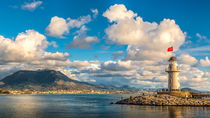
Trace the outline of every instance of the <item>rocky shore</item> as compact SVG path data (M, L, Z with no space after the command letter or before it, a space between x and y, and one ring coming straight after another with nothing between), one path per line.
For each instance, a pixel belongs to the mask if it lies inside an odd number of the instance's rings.
M151 95L141 96L133 97L131 96L130 98L119 100L121 101L116 102L116 104L127 104L140 105L144 105L161 106L206 106L210 107L210 100L204 99L185 98L175 96L167 95L168 94L164 95L160 95L156 94L158 95Z

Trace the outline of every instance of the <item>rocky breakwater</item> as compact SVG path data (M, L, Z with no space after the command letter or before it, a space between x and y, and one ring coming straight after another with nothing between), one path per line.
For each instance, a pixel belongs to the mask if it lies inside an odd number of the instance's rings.
M129 98L121 100L115 103L118 104L126 104L141 105L145 105L162 106L210 106L210 100L189 98L184 98L175 96L167 95L145 95L147 96L142 96L132 97L132 96Z

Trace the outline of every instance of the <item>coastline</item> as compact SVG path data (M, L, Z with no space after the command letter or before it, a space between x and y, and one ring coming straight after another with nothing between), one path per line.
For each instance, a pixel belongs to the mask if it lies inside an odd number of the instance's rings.
M130 98L123 99L119 101L118 101L114 104L118 104L135 105L140 105L157 106L191 106L206 107L210 107L210 100L206 99L200 99L188 98L184 98L175 96L167 95L146 95L144 96L138 96L134 97L130 96Z
M12 91L0 92L0 95L38 95L53 94L140 94L135 92L119 91L94 91L80 90L76 90L68 91L64 90L52 91L26 91L14 90Z

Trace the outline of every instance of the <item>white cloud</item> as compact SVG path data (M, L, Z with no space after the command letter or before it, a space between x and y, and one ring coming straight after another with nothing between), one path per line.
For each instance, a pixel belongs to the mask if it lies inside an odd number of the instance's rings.
M55 52L57 53L47 52L45 51L48 46L50 45L57 44L54 42L53 44L47 41L46 37L38 32L34 30L26 30L26 32L19 33L15 39L13 40L0 35L0 66L1 66L3 70L0 70L1 75L0 78L18 70L24 69L28 70L41 69L55 69L64 68L70 64L68 57L69 54L67 53ZM5 71L4 70L7 70L7 72Z
M204 40L202 39L207 40L208 40L207 37L202 35L198 33L196 33L196 35L199 39L200 40Z
M71 68L82 69L86 68L92 65L91 64L91 63L87 61L81 61L77 60L72 62L71 62L70 66Z
M58 46L56 42L54 41L52 41L48 44L51 45L55 48L58 48Z
M43 2L41 1L34 1L30 3L26 3L20 7L23 9L26 10L33 11L40 6Z
M210 46L199 46L201 47L189 48L182 51L189 52L194 52L192 53L203 51L210 51Z
M116 85L118 86L127 85L144 88L166 88L167 86L168 76L164 69L168 67L168 60L171 55L172 54L167 52L167 48L172 45L175 51L179 50L179 47L184 44L185 38L185 34L181 30L174 20L165 19L158 24L154 22L152 23L146 22L142 20L143 19L130 10L128 11L125 6L121 5L112 5L103 15L108 18L110 22L112 22L111 26L106 29L107 36L112 42L123 45L128 45L127 50L127 54L123 60L113 61L109 61L94 63L89 62L91 61L77 61L71 62L70 67L75 69L71 73L75 75L80 81L84 81L93 83L97 84ZM180 74L181 87L190 87L198 89L203 90L209 89L209 74L195 67L195 65L197 62L196 58L188 54L183 54L178 57L178 61L182 64L179 65L182 71ZM83 26L76 34L86 34L87 28ZM119 52L120 54L123 52Z
M201 59L200 62L201 66L206 67L206 66L210 66L210 61L206 55L206 58L205 59Z
M205 72L204 76L208 78L210 78L210 72Z
M89 49L91 48L91 44L98 43L99 41L99 39L95 36L87 36L86 32L87 30L85 24L89 23L91 20L91 16L89 15L85 16L82 16L77 19L73 19L69 18L66 19L55 16L51 18L51 21L49 25L47 26L46 31L49 36L51 36L61 38L65 38L64 35L69 34L69 30L73 28L81 28L75 33L78 35L74 36L73 41L71 41L69 45L66 46L67 49L74 48ZM92 12L95 14L93 15L97 15L98 12L97 9L92 10Z
M90 15L86 15L88 16L83 16L77 19L73 19L69 18L65 19L60 17L55 16L51 18L50 24L47 26L46 31L48 35L53 37L64 38L64 36L62 35L68 34L70 29L73 28L79 28L83 25L91 21L91 19Z
M40 69L48 69L52 70L52 69L56 70L65 68L69 65L70 65L71 62L68 60L63 61L62 59L53 60L49 60L45 59L46 60L41 60L33 61L27 64L32 65L26 68L27 67L24 67L28 70L32 70L30 69L34 70L35 68L35 70Z
M209 81L208 77L206 77L205 73L197 68L193 67L190 67L190 70L182 70L182 72L180 74L179 79L180 77L181 87L190 87L196 89L198 89L209 90L210 86L208 85L210 85L210 81Z
M185 37L184 33L181 30L174 20L166 19L165 19L158 24L154 22L152 23L143 21L141 17L137 16L133 11L129 10L128 11L124 5L116 5L118 4L111 6L104 14L104 16L108 18L113 24L106 29L105 31L109 40L118 44L127 45L128 45L127 51L128 55L127 54L126 59L137 60L148 60L146 59L157 60L166 59L170 57L171 55L172 54L167 52L167 48L172 45L174 47L174 51L177 51L182 44L184 43Z
M64 61L68 60L68 58L69 54L67 53L62 53L58 52L54 53L49 52L45 52L43 55L43 59L50 60L57 60Z
M125 59L117 61L108 61L102 62L98 69L86 69L81 71L83 76L79 76L86 81L90 80L86 78L94 79L96 84L99 83L117 85L129 85L137 87L150 88L166 88L168 78L167 74L164 70L168 65L168 60L171 55L172 54L167 52L167 48L172 45L174 47L175 51L179 50L179 47L184 44L185 38L185 34L181 30L174 20L164 19L160 24L154 23L156 22L151 23L143 21L142 18L130 10L129 11L122 5L112 5L103 15L108 18L110 22L112 22L111 26L106 29L107 36L112 42L123 45L128 45L127 52ZM182 71L180 74L181 87L190 87L198 89L209 89L208 85L210 84L208 77L208 73L200 70L194 66L197 62L196 58L188 54L183 54L178 57ZM200 86L199 82L204 86ZM118 14L124 14L121 16Z
M192 65L197 63L197 59L196 58L191 56L188 54L183 54L179 56L178 59L181 64L187 64Z
M60 69L62 70L58 70L60 71L70 78L71 79L75 80L80 81L77 77L75 73L74 75L71 70L64 69Z
M74 27L78 28L85 24L89 23L91 20L91 16L89 15L85 16L82 16L77 19L75 19L67 18L68 25L70 28L74 28Z
M123 60L99 62L100 61L81 61L77 60L71 62L68 58L69 54L62 52L46 52L46 48L50 45L57 47L56 42L48 42L45 36L33 30L29 30L24 33L21 33L13 40L0 36L0 63L5 65L0 65L0 78L11 73L21 69L42 69L44 68L60 70L66 74L71 78L76 80L85 81L97 84L120 85L118 86L127 85L144 88L158 88L167 87L167 74L164 70L168 65L167 59L172 55L166 51L169 46L173 45L175 51L179 50L179 47L184 44L185 38L185 34L181 30L174 20L165 19L159 23L153 22L152 23L144 21L132 11L127 9L124 5L113 5L102 15L108 18L111 24L105 31L109 41L122 45L128 45L127 50L127 54ZM48 35L56 37L64 38L65 34L69 34L69 31L73 28L81 28L76 33L72 42L70 42L69 47L73 47L86 49L91 47L90 43L96 43L100 40L94 36L89 36L86 34L87 30L85 24L91 21L91 16L88 15L77 19L53 17L49 25L46 30ZM205 72L195 67L194 67L197 62L196 58L188 54L183 54L178 57L178 61L181 63L180 67L182 71L180 74L181 87L190 87L198 89L209 89L210 82L209 79L209 72ZM207 56L206 59L201 59L200 62L201 66L208 66L209 60ZM205 47L190 49L192 51L209 50L208 46ZM122 52L118 52L117 54L122 54ZM96 11L92 12L97 13Z
M44 49L48 46L48 43L45 36L33 30L28 30L24 33L19 33L14 42L13 40L6 38L5 38L2 36L0 36L0 60L4 62L15 62L28 61L32 61L36 59L40 59Z
M90 49L91 48L90 44L98 43L99 41L99 39L95 36L87 36L86 34L87 28L84 26L82 26L80 30L77 31L77 34L79 35L74 36L73 41L72 40L68 46L67 44L67 49L74 48L86 49Z
M69 28L65 19L55 16L51 18L51 22L50 23L46 29L47 34L50 36L63 38L63 34L65 34L69 33Z
M108 18L110 22L117 21L125 19L131 19L135 17L136 16L138 15L136 14L132 11L131 10L127 10L127 8L122 4L116 4L112 6L110 6L110 7L104 14L103 12L103 16Z
M99 39L97 37L93 36L75 36L72 42L71 41L69 45L67 45L67 47L68 49L73 48L87 49L91 49L90 43L95 43L99 42Z
M101 69L107 70L110 71L125 71L135 68L135 65L133 65L132 66L131 61L123 61L119 60L118 62L112 61L107 61L101 64Z
M93 12L93 17L96 18L98 14L98 9L91 9L92 14Z

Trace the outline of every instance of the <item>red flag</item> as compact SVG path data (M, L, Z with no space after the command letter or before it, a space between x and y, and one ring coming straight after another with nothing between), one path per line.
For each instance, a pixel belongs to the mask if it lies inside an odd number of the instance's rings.
M173 51L173 47L169 47L167 51L169 51L167 52Z

